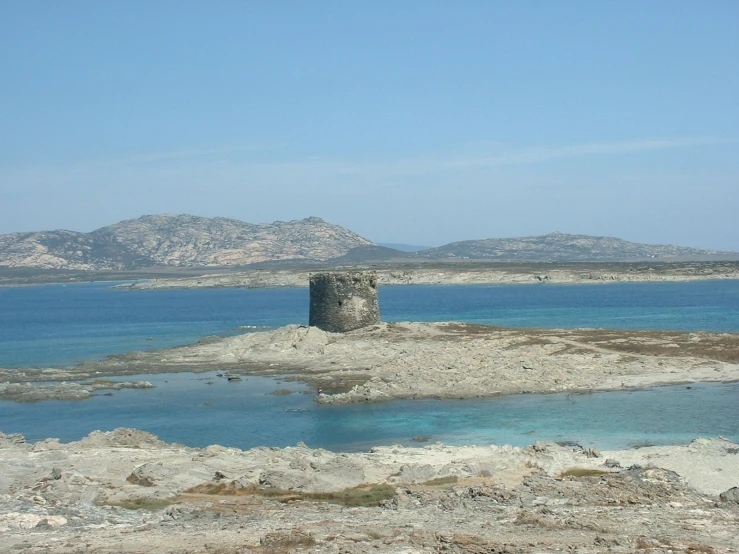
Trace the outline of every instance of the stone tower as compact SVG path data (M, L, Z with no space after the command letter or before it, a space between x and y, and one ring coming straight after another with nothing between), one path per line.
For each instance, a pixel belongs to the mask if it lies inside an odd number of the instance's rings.
M377 275L373 272L343 272L341 273L319 273L310 275L310 299L309 326L315 326L327 332L344 332L379 323L380 317L377 284Z

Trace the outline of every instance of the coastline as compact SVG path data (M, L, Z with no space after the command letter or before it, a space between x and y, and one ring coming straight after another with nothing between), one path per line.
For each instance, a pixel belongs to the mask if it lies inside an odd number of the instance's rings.
M381 324L343 334L328 333L314 327L291 325L274 330L221 338L209 337L191 345L112 356L106 359L87 361L70 368L34 368L0 369L0 398L22 398L24 388L28 394L38 394L41 388L33 383L95 380L102 383L106 378L155 373L222 371L235 375L289 376L325 390L315 401L334 404L423 398L456 399L527 393L584 392L698 382L739 381L739 334L666 331L626 331L591 329L518 329L456 323L405 323ZM67 384L45 384L46 399L63 398L71 389Z
M739 279L739 260L713 261L648 260L612 262L500 262L450 259L442 261L408 262L365 262L352 264L330 265L317 262L312 264L277 264L255 267L191 267L165 266L135 270L93 270L0 268L0 287L91 282L125 282L120 288L135 290L206 288L290 288L307 287L310 273L328 271L375 271L380 285L431 285L478 284L482 285L551 283L572 284L625 282L658 282Z
M631 264L627 263L605 264L499 264L489 267L477 267L472 263L449 263L427 267L394 268L381 266L373 267L362 266L321 269L267 269L208 274L195 277L150 279L116 287L121 289L142 291L149 290L215 288L294 288L307 287L310 273L321 271L375 271L380 285L493 285L528 284L585 284L707 281L712 280L739 280L739 263L731 262L676 263L672 264L663 262L652 264Z

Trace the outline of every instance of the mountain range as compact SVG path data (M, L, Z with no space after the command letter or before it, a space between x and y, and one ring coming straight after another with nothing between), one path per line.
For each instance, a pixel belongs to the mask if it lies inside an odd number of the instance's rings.
M539 236L461 241L419 252L422 257L436 259L453 258L507 261L550 262L571 262L575 261L588 262L645 260L656 259L663 261L681 259L716 259L724 257L731 259L739 258L739 253L726 252L669 245L653 245L636 243L612 237L602 237L554 232L549 234Z
M202 266L239 266L260 262L290 259L297 260L326 260L345 254L353 248L372 245L372 242L340 226L329 224L319 218L311 217L298 221L252 224L233 219L164 214L143 216L137 219L127 220L87 233L61 230L0 235L0 267L29 267L57 269L108 270L133 269L157 266L195 267Z
M701 259L739 259L739 253L725 252L666 245L650 245L634 243L615 238L555 233L541 236L463 241L415 252L410 252L378 245L345 228L314 217L293 221L264 224L252 224L233 219L164 214L123 221L88 233L60 230L0 235L0 267L21 268L87 270L130 270L154 267L217 267L286 262L334 265L373 262L448 260L545 261L601 261Z

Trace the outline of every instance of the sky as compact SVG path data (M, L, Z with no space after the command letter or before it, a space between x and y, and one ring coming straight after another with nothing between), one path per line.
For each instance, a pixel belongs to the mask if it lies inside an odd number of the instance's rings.
M169 0L0 0L0 233L59 229L86 231L147 214L182 213L260 223L317 216L376 241L434 246L460 240L536 235L557 232L620 237L631 241L739 251L739 3L735 0L530 0L375 0L369 1Z

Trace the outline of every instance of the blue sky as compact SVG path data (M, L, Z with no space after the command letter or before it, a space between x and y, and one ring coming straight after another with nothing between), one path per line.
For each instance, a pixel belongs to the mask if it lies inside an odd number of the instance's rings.
M411 1L78 1L0 1L0 233L61 228L84 231L151 213L185 213L236 218L255 223L318 216L377 241L435 245L464 239L534 235L554 231L623 237L632 241L739 250L739 1L722 1Z

